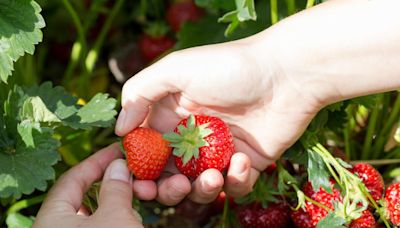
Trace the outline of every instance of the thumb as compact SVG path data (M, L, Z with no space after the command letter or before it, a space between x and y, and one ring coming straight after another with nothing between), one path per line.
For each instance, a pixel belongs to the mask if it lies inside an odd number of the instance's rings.
M131 180L130 173L126 165L125 161L121 159L117 159L112 162L108 167L105 172L101 186L99 198L99 208L102 212L111 213L121 211L132 211L132 204L131 204L133 196L131 185Z

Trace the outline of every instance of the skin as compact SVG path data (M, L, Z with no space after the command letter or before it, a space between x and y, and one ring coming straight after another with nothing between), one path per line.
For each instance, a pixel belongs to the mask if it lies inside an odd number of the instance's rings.
M400 89L400 16L398 12L400 0L332 0L290 17L258 34L242 40L187 49L173 53L135 75L124 85L122 95L122 109L116 125L116 134L122 136L138 126L148 126L163 132L171 131L180 120L191 113L218 116L228 123L234 136L234 140L237 151L232 158L226 177L214 169L205 170L193 183L178 172L171 161L158 181L129 181L127 170L120 167L120 172L115 181L108 173L104 174L99 210L92 216L77 215L81 204L83 194L94 180L100 179L108 164L117 157L115 145L98 153L66 173L51 190L37 217L35 227L60 227L59 221L64 221L60 226L73 227L129 226L139 226L140 222L130 208L131 188L135 196L144 200L156 199L165 205L175 205L186 197L201 204L214 200L223 188L230 196L242 196L250 191L260 172L273 162L300 137L312 119L321 108L334 102L364 95Z
M114 144L101 150L71 169L63 175L51 189L36 218L33 228L50 228L57 227L61 228L80 227L105 227L142 227L140 216L132 208L132 189L131 176L124 160L116 158L122 157L118 144ZM81 207L83 195L89 188L93 182L100 180L103 175L99 198L99 207L95 213L90 215Z
M205 203L212 201L223 188L231 196L242 196L250 191L260 172L275 160L298 139L312 119L321 108L334 102L363 95L393 90L400 87L400 29L400 16L396 11L400 4L397 0L333 0L297 14L256 35L238 41L192 48L173 53L135 75L124 85L122 95L122 110L119 116L115 133L122 136L140 125L146 125L162 132L171 131L176 124L190 113L218 116L228 123L235 138L235 143L238 153L233 156L226 178L214 170L208 170L192 183L185 177L177 173L172 164L166 170L166 174L159 182L135 181L138 197L144 199L156 198L162 203L173 206L187 196L196 202ZM148 193L158 192L156 196Z

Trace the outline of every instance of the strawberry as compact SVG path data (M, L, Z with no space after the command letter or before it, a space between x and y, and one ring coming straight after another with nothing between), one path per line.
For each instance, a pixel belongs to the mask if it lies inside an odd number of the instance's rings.
M204 13L202 9L196 6L192 0L185 0L187 1L182 1L171 4L168 8L166 14L166 19L170 27L171 27L174 32L178 32L183 24L188 21L192 21L193 22L198 20L202 17Z
M349 224L349 228L373 228L376 226L376 222L375 219L372 214L369 210L364 210L360 218L354 220Z
M162 134L153 129L147 128L143 128L139 127L124 136L122 143L126 156L127 164L130 171L134 174L137 179L146 180L153 180L158 178L164 168L171 153L171 149L169 146L169 142L163 139Z
M291 211L290 215L292 219L292 220L297 228L313 228L317 227L313 225L309 213L304 210L301 207L299 210L295 211Z
M140 38L139 41L138 46L139 44L139 49L144 59L150 62L154 60L164 53L168 50L172 48L175 43L176 42L172 39L166 36L151 36L147 34L143 34Z
M261 208L259 212L259 216L257 220L258 227L269 228L275 228L279 227L283 228L286 227L290 227L290 219L288 219L290 215L290 210L289 206L285 203L279 202L281 203L270 203L267 208Z
M359 163L355 165L354 165L352 169L350 171L353 173L358 175L361 179L369 191L372 197L375 201L379 201L382 197L384 189L384 182L382 177L380 174L374 167L367 163Z
M321 187L318 191L314 191L311 182L307 182L303 189L304 194L311 198L313 200L318 202L328 208L333 210L334 209L333 202L338 201L340 201L341 198L339 190L333 187L333 181L331 181L331 184L332 194L327 192L326 190ZM310 216L312 223L313 226L316 226L318 222L328 214L328 211L325 209L312 203L312 202L307 201L306 204L306 210Z
M384 201L385 201L386 212L392 223L396 226L400 226L400 183L394 183L396 184L392 184L386 189L385 193L385 197Z
M255 203L251 203L251 204L240 207L237 213L237 217L239 221L239 222L243 228L257 227L257 220L259 216L259 214L258 212L260 211L261 207L259 204Z
M151 62L158 58L172 48L175 44L175 40L171 38L167 35L169 29L165 22L160 21L156 21L151 23L147 24L143 34L139 38L138 42L139 50L142 56L142 58L148 62Z
M173 153L175 157L175 163L179 171L188 177L195 178L201 173L207 169L214 168L222 172L228 167L231 157L235 150L233 142L233 137L227 124L217 117L213 117L201 115L190 115L189 118L183 119L174 130L174 132L164 135L164 138L171 142L171 146L174 147Z
M290 215L290 209L288 205L284 202L274 203L270 203L267 208L263 208L259 203L253 202L252 203L241 207L237 214L238 219L242 227L247 228L251 227L264 228L277 228L277 227L281 228L290 227L291 223L290 219L288 219Z

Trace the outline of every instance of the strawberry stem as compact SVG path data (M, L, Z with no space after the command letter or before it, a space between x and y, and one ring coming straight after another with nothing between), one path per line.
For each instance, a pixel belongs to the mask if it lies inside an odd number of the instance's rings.
M340 187L346 194L345 199L349 204L351 199L352 201L359 200L362 202L363 206L367 206L369 200L372 205L379 213L380 217L387 227L390 227L388 222L375 201L370 194L368 190L364 184L360 179L360 178L356 176L347 169L342 166L329 152L325 147L319 143L311 148L316 152L320 154L327 166L332 175L340 186ZM336 172L332 169L332 165L336 171Z
M163 135L163 138L172 143L169 146L174 147L173 152L174 156L182 157L183 165L185 165L194 157L196 160L199 156L199 149L204 146L208 146L209 145L205 138L214 132L208 128L209 123L204 124L197 126L196 124L196 120L194 115L190 115L187 121L186 126L180 124L177 128L179 133L172 132Z
M225 198L223 211L222 220L222 228L225 228L226 226L226 222L228 221L227 214L228 216L229 204L229 197L226 193Z
M332 210L328 207L312 199L306 195L304 195L305 199L310 202L323 209L329 212L330 211Z
M400 163L400 159L385 159L383 160L361 160L351 161L350 164L355 165L353 164L363 163L367 163L371 165L385 165L396 164Z

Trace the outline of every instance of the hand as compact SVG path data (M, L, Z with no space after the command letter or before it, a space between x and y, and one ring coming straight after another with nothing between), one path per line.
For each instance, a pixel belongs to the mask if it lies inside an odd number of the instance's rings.
M131 207L132 198L131 177L124 160L121 159L113 160L121 156L117 143L110 146L101 150L64 174L57 182L50 191L38 214L33 227L48 228L59 227L128 227L142 227L140 216ZM79 210L82 206L82 199L84 194L89 188L93 182L103 177L99 197L99 206L96 212L90 216Z
M151 181L134 181L135 195L140 198L149 200L156 197L163 204L172 205L178 203L188 194L190 199L196 202L205 203L212 201L223 188L229 194L235 197L249 193L260 172L277 159L301 134L322 105L307 92L283 74L279 64L272 59L273 51L267 55L257 50L257 41L245 39L239 41L193 48L173 53L134 76L124 85L122 93L122 110L117 121L116 132L121 137L140 125L145 125L163 132L171 131L182 118L190 114L204 114L220 117L229 124L237 151L232 158L225 180L219 171L212 169L205 171L192 183L184 176L178 173L173 164L167 165L166 172L157 184Z

